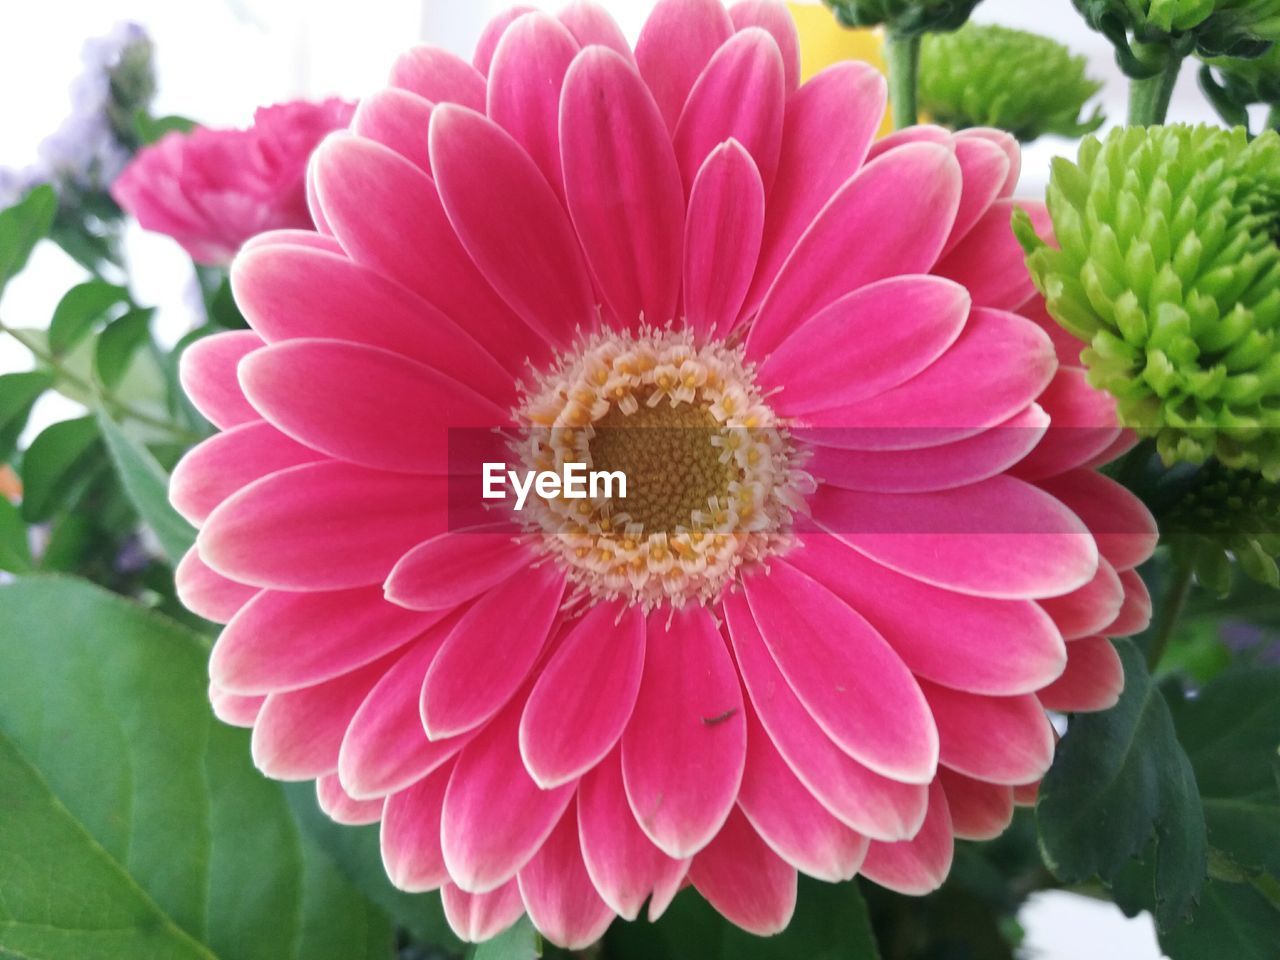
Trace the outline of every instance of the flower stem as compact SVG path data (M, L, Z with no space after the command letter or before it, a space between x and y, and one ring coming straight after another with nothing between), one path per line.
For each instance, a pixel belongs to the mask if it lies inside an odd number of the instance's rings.
M921 39L919 35L903 36L890 29L886 32L885 52L889 76L889 97L894 128L898 130L915 125L918 121L917 97Z
M52 371L57 379L87 394L97 396L110 411L118 417L160 430L172 438L184 442L193 443L199 440L198 436L185 431L168 421L150 414L115 396L68 369L57 356L26 335L24 331L9 326L0 319L0 333L6 333L12 337Z
M1147 650L1147 663L1150 670L1154 672L1164 655L1189 596L1192 585L1193 565L1189 551L1175 551L1175 561L1170 581L1162 598L1151 640Z
M1164 124L1184 58L1181 53L1172 49L1162 50L1163 68L1151 77L1133 80L1131 84L1128 122L1130 126L1150 126Z
M1266 120L1266 129L1280 131L1280 105L1275 105L1270 108Z

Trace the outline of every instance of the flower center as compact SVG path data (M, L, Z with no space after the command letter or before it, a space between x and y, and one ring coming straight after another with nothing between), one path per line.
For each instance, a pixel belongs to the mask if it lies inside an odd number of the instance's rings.
M517 414L524 427L512 450L528 470L561 472L568 462L625 477L625 496L617 483L609 492L602 486L585 499L532 496L521 517L582 592L593 598L624 597L645 607L715 601L744 564L757 563L789 547L791 518L813 487L785 427L766 404L739 349L718 343L697 347L686 333L645 329L634 335L607 333L590 338L537 379Z

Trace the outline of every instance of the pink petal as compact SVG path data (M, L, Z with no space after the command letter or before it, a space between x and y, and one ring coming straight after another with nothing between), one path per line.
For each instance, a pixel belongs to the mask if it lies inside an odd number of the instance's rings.
M891 493L912 493L944 490L974 484L1005 472L1028 454L1043 437L1049 425L1049 416L1037 405L1033 404L1003 423L963 439L937 445L905 450L855 450L819 445L814 447L805 469L816 479L844 489ZM806 430L793 430L793 436L801 440L813 438L820 445L828 431L822 429Z
M1139 499L1116 481L1088 469L1077 469L1063 475L1039 482L1038 486L1065 504L1087 525L1097 541L1099 553L1119 572L1134 569L1152 555L1158 542L1158 534L1154 519Z
M198 538L201 555L214 570L247 584L279 590L321 591L381 583L397 561L408 549L440 532L446 523L446 478L431 478L374 471L344 463L324 461L279 471L240 490L211 513Z
M524 914L524 906L516 880L512 878L500 888L489 893L473 894L465 892L452 883L446 883L442 888L442 899L446 918L455 934L464 941L478 943L491 939L512 926Z
M208 693L214 715L222 722L235 727L251 728L255 722L266 697L256 696L244 696L227 693L211 682Z
M794 21L784 6L774 0L742 0L729 6L729 13L735 29L740 32L753 27L764 29L772 35L782 55L784 67L785 90L789 96L799 85L801 73L799 39Z
M1017 315L975 308L958 339L937 361L903 384L844 408L822 410L805 416L810 440L824 445L862 449L914 449L963 439L998 425L1027 409L1043 392L1058 368L1051 343L1039 328Z
M1078 367L1083 366L1081 355L1087 344L1073 336L1058 324L1049 313L1043 297L1036 295L1018 308L1018 312L1034 322L1044 330L1054 343L1060 363L1065 366Z
M560 606L565 583L563 572L549 563L496 586L471 605L444 643L429 669L422 690L422 721L431 739L453 736L475 728L498 713L517 691L545 645Z
M310 249L342 256L344 252L342 246L333 237L309 230L293 229L279 229L258 234L246 241L242 246L240 252L272 246Z
M987 782L1014 785L1041 778L1052 762L1055 742L1053 729L1035 695L1000 698L974 695L952 690L923 681L921 685L936 719L940 736L942 764L954 770Z
M1037 801L1039 786L1040 788L1040 780L1030 784L1014 786L1014 800L1016 806L1027 807L1034 807Z
M362 98L357 107L351 126L352 132L390 148L429 175L431 171L427 139L427 131L434 104L415 94L393 87L376 91Z
M393 66L389 85L407 90L433 103L456 103L478 110L484 110L485 80L481 73L456 55L439 47L419 45L400 56Z
M1066 670L1058 680L1038 693L1039 700L1046 709L1067 713L1107 710L1118 702L1125 680L1123 665L1112 643L1104 637L1090 637L1072 643L1069 647L1069 658Z
M351 719L374 685L394 662L394 654L351 672L308 688L269 694L254 725L251 746L254 763L265 774L274 779L290 781L311 779L337 771L339 748Z
M777 178L770 196L759 268L744 313L754 313L799 239L837 190L860 169L881 122L886 102L886 84L883 76L867 63L841 62L820 73L788 98Z
M446 216L434 183L415 166L381 145L353 137L331 137L314 153L311 164L326 212L343 247L353 260L404 285L472 334L507 370L522 371L527 358L537 364L549 356L545 342L511 311L485 279L462 246Z
M789 555L787 560L830 589L871 624L916 675L956 689L992 695L1015 695L1036 691L1060 675L1066 664L1067 650L1053 622L1034 602L1022 600L994 600L963 595L928 585L895 572L862 555L832 537L819 534L804 536L802 548Z
M727 597L724 603L728 626L739 668L757 715L772 741L798 778L829 812L855 831L878 839L900 839L915 835L925 815L926 789L921 785L903 784L877 775L848 756L825 735L793 693L764 644L744 597L735 594Z
M527 5L516 5L500 12L487 23L477 43L473 58L473 64L477 71L488 77L491 71L491 66L497 47L513 23L527 13L534 12L535 8Z
M1022 157L1021 148L1016 139L1006 131L988 127L976 127L958 131L953 135L957 145L973 139L986 141L999 147L1008 157L1009 165L1005 179L998 193L1000 197L1012 197L1020 178Z
M733 326L754 273L765 213L765 192L752 159L741 145L732 139L711 152L694 180L690 195L684 243L684 306L686 321L700 338L707 338L718 330L724 335Z
M772 406L784 416L801 416L812 411L844 407L898 386L933 364L959 337L969 316L970 298L964 288L937 278L917 276L884 279L845 295L803 323L762 359L759 374L761 386L784 388Z
M960 206L953 229L947 243L946 254L954 249L969 233L1000 196L1012 164L1009 154L998 144L982 138L957 138L953 142L957 160L961 167L964 182Z
M563 189L558 125L560 98L565 74L581 46L570 31L556 19L542 12L521 18L512 25L498 46L489 78L487 108L488 116L512 135L528 153L559 195Z
M265 422L258 420L244 423L212 436L191 449L174 468L170 481L170 499L175 509L193 524L201 524L213 509L238 490L263 477L286 468L323 459L323 455L292 440Z
M641 32L636 45L635 58L641 75L651 91L669 130L674 130L691 89L714 54L733 34L733 24L719 0L658 0Z
M1123 605L1115 620L1102 631L1105 635L1114 637L1135 635L1146 629L1150 624L1152 613L1152 600L1145 584L1139 574L1133 570L1125 570L1119 574L1125 593Z
M886 567L918 580L956 592L997 599L1038 599L1066 594L1084 585L1096 575L1099 551L1084 525L1062 504L1031 485L1003 475L970 486L935 493L889 494L844 491L828 486L820 488L812 503L815 517L824 529Z
M602 936L615 916L614 911L600 898L587 872L579 844L577 811L572 803L536 855L518 874L519 889L529 917L539 932L557 946L570 950L582 950L593 944Z
M943 767L939 771L939 780L944 790L955 836L960 839L979 841L991 840L1000 836L1011 823L1015 807L1012 787L992 784L970 778Z
M178 597L185 606L197 615L217 623L226 623L259 592L258 588L229 579L211 569L201 557L197 548L193 546L184 556L175 570L175 589Z
M1101 631L1116 619L1121 609L1124 598L1124 588L1114 569L1104 558L1100 558L1097 574L1089 583L1063 596L1041 600L1040 604L1052 618L1066 640L1075 640Z
M1057 475L1091 462L1112 446L1121 433L1114 397L1089 385L1084 370L1063 366L1037 401L1051 417L1051 426L1045 438L1029 456L1013 469L1014 475L1031 480Z
M857 872L867 851L867 839L850 829L830 814L797 778L775 747L752 709L748 706L748 739L747 760L738 804L753 828L780 858L802 872L830 883L851 879Z
M1044 206L1023 201L1001 200L995 202L963 239L961 243L938 263L934 273L960 282L969 290L977 306L1014 311L1036 292L1025 263L1025 254L1012 229L1013 212L1018 208L1026 209L1042 225L1049 223Z
M766 572L745 578L745 590L752 613L769 650L793 690L824 732L853 758L880 775L905 783L928 783L935 774L938 757L938 739L927 704L909 670L895 652L862 617L822 585L784 561L774 559Z
M383 863L388 877L397 888L410 892L422 892L438 889L449 880L441 849L441 819L445 794L452 772L451 763L406 788L387 797L382 816L380 843Z
M620 28L605 8L592 0L572 0L556 16L567 27L581 46L599 45L613 50L634 66L634 57L630 46Z
M616 749L583 777L578 793L578 824L583 856L587 871L598 893L614 911L630 921L637 917L645 901L652 895L650 918L662 912L678 890L687 870L687 861L671 859L653 844L637 824L628 801L622 775L620 747Z
M693 860L689 873L690 881L715 909L737 926L758 936L769 936L780 932L787 926L794 912L797 892L797 871L770 850L741 812L735 809L721 831Z
M220 429L227 429L246 422L259 419L259 415L244 397L237 379L236 370L241 358L263 346L263 342L253 331L230 331L198 339L184 350L179 361L179 374L183 390L202 415Z
M620 738L630 718L639 691L645 656L645 621L640 608L615 602L599 602L574 624L536 682L523 713L520 730L521 751L527 770L542 787L550 788L580 777L604 758Z
M561 148L567 200L572 219L605 300L623 327L633 327L642 320L659 326L675 316L681 276L681 256L684 225L684 194L675 157L656 105L637 73L622 57L602 47L583 49L570 67L561 100ZM668 4L692 1L667 0Z
M481 894L501 887L529 862L554 828L575 794L576 784L567 784L548 791L541 790L525 771L518 749L518 725L522 703L513 702L460 753L444 799L441 834L444 860L453 881L465 890Z
M566 345L572 341L578 328L589 331L595 322L594 297L582 254L561 201L531 157L509 133L480 114L455 107L439 107L433 113L430 131L430 151L441 200L460 241L492 286L515 311L552 343Z
M261 592L234 616L216 642L209 665L211 679L226 690L243 694L262 694L305 687L340 676L396 650L433 625L440 615L413 613L386 602L377 586L336 592L306 593Z
M778 345L796 326L844 295L873 282L893 276L928 272L935 262L952 227L961 192L961 173L951 151L929 144L907 146L865 167L833 196L795 246L765 298L748 338L747 356L759 360ZM875 243L865 242L874 235Z
M340 750L338 772L344 787L351 795L363 799L382 797L407 787L441 767L460 751L471 739L470 735L436 740L428 739L420 717L421 690L428 668L456 622L456 617L451 617L430 628L381 679L352 718Z
M622 738L622 766L628 797L642 830L668 855L680 860L703 848L722 826L737 796L745 758L746 732L741 689L725 643L707 609L694 607L671 613L669 630L663 613L649 617L643 679L632 717Z
M872 145L868 154L868 159L874 160L906 146L922 144L933 144L954 149L955 133L939 126L922 124L898 130L878 140Z
M452 530L421 544L405 555L392 570L385 586L387 599L403 607L416 610L448 610L466 602L498 585L529 565L537 558L527 547L517 542L509 524Z
M721 46L702 73L689 95L674 133L674 147L686 188L690 186L705 160L718 145L729 139L736 139L753 158L767 193L773 184L777 170L785 109L784 65L776 43L770 34L758 27L738 33Z
M513 371L507 371L462 327L401 285L343 256L291 246L276 245L241 254L232 268L232 283L238 303L257 332L269 343L299 339L319 338L363 344L403 355L465 384L501 406L510 406L515 399Z
M913 839L894 843L871 842L861 873L868 879L890 890L909 896L921 896L934 891L941 886L950 870L954 852L952 822L946 798L940 783L936 780L929 788L928 814L920 831Z
M318 804L324 813L337 823L354 826L366 825L378 822L382 818L383 804L382 800L356 800L344 791L337 776L333 774L327 774L317 779L316 783Z

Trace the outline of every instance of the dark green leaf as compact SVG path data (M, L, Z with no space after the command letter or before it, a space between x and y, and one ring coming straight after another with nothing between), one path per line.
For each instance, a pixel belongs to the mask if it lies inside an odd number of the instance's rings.
M1207 872L1207 844L1204 816L1192 766L1179 743L1165 698L1148 674L1142 654L1130 640L1115 641L1125 668L1126 686L1119 703L1108 712L1075 715L1040 790L1037 811L1041 849L1046 865L1062 882L1083 883L1096 876L1112 884L1130 859L1142 853L1154 835L1151 905L1161 928L1172 927L1193 908Z
M128 303L130 299L127 289L101 280L90 280L72 287L62 298L55 309L48 331L48 347L56 355L60 355L75 345L92 330L95 324L102 320L118 305Z
M1161 948L1173 960L1275 960L1280 944L1280 910L1252 885L1211 880L1205 887L1201 904L1192 921L1161 936Z
M408 931L420 942L460 949L461 945L448 927L438 893L409 894L395 888L388 880L381 856L378 825L355 827L336 824L319 809L312 784L288 784L285 793L297 819L303 828L338 866L348 880L370 900Z
M155 534L171 563L176 565L195 542L196 531L168 502L168 477L146 448L132 439L104 412L100 412L98 419L105 443L123 487L141 518Z
M1194 768L1203 801L1210 845L1228 855L1239 867L1280 877L1280 791L1274 770L1280 743L1280 667L1237 669L1218 678L1192 698L1173 705L1178 734Z
M30 524L47 521L70 499L91 480L96 469L100 466L103 454L97 420L93 415L54 423L39 434L25 453L22 464L23 491L22 515Z
M29 192L24 199L14 206L0 212L0 291L24 268L35 245L47 235L52 225L57 208L57 198L52 188L43 184Z
M140 347L148 341L150 336L150 322L155 310L149 308L132 310L109 324L98 338L95 355L95 371L100 382L109 390L114 390L120 383L129 368L134 355Z
M185 133L192 131L197 125L194 121L188 118L176 115L169 115L161 117L152 117L144 110L139 110L134 119L135 131L139 141L144 146L156 142L166 134L174 131Z
M235 302L230 283L229 278L224 278L215 291L209 305L209 320L222 328L231 329L245 329L249 325Z
M12 453L20 436L26 425L35 402L54 383L54 378L46 372L36 371L0 375L0 460L7 460Z
M16 573L28 572L32 567L28 538L28 527L23 521L19 511L8 499L0 495L0 570Z
M72 960L386 960L391 950L391 926L319 856L312 858L304 846L279 785L263 779L251 766L248 733L215 722L207 704L207 643L195 633L81 581L36 577L0 587L0 747L0 874L5 880L0 906L0 954Z

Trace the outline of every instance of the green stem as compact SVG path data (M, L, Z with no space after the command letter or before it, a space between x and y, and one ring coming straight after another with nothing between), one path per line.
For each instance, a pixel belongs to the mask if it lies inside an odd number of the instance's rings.
M1280 131L1280 105L1273 105L1270 109L1266 121L1266 129Z
M1128 122L1130 126L1150 126L1163 124L1167 116L1172 97L1184 58L1180 52L1170 49L1162 51L1163 67L1157 74L1144 79L1136 79L1131 82Z
M900 130L918 123L918 82L921 40L921 36L903 36L890 29L886 32L885 53L889 76L889 95L894 128Z
M1192 587L1193 566L1190 551L1175 551L1175 561L1170 582L1162 598L1151 640L1147 650L1147 665L1153 673L1163 657L1188 598Z
M118 417L161 430L173 438L185 442L197 442L200 437L176 427L173 423L152 415L121 399L66 368L61 359L27 336L24 331L9 326L0 319L0 333L7 333L53 371L56 378L84 393L97 396L110 411Z

